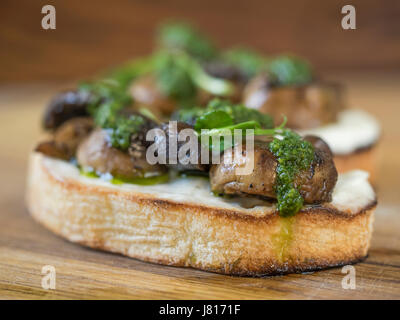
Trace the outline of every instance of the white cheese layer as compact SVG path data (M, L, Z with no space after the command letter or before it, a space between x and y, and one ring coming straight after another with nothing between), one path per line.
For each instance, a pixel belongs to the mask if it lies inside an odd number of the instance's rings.
M46 157L35 153L34 157L41 157L43 161L42 163L51 174L55 178L61 181L77 181L84 184L96 186L100 186L137 194L147 195L161 199L182 203L202 205L235 210L239 212L256 216L264 216L272 213L275 209L275 205L269 202L256 199L252 197L246 198L245 202L241 199L227 199L213 195L210 189L210 184L208 180L204 178L176 178L167 183L158 184L149 186L130 184L115 185L99 178L91 178L81 175L78 169L73 165L67 162ZM351 214L356 213L375 200L375 193L368 181L368 173L360 170L355 170L340 175L334 190L332 201L330 205L341 211Z
M334 154L348 154L354 152L359 149L373 145L378 139L380 135L380 126L376 119L371 115L364 111L356 109L349 109L339 113L337 122L316 128L298 131L302 135L312 134L321 137L330 147Z
M366 171L358 170L354 170L343 174L339 175L337 183L333 191L331 205L338 209L343 211L350 210L351 212L355 212L366 206L375 200L376 196L374 191L372 187L368 181L369 175Z

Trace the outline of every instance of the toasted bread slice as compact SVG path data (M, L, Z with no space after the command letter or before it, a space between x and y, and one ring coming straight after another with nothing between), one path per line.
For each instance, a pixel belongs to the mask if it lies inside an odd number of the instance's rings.
M367 255L372 232L373 214L376 204L375 194L368 182L368 174L362 171L356 171L340 176L334 191L333 202L319 205L306 206L292 218L280 218L273 204L259 200L254 203L245 203L239 199L225 199L211 195L208 181L203 178L179 178L164 184L149 186L141 186L130 184L116 185L100 179L82 176L76 167L64 161L52 159L34 152L30 159L27 193L27 205L33 217L49 229L67 239L94 248L115 252L145 261L168 265L189 267L226 274L256 276L308 271L357 262Z

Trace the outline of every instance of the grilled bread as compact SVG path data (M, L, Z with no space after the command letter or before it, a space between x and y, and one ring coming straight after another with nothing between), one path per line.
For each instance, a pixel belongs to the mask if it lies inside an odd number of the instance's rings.
M92 178L81 175L75 166L65 161L53 159L34 152L30 158L26 200L29 211L36 220L55 233L71 241L95 248L118 253L145 261L167 265L186 267L234 275L257 276L309 271L358 262L366 257L370 243L376 198L373 190L368 182L368 174L362 171L353 171L340 176L333 193L332 202L318 205L307 205L292 218L283 218L279 216L273 203L254 198L220 198L210 193L209 182L203 178L179 178L163 184L144 186L129 184L116 185L98 178Z

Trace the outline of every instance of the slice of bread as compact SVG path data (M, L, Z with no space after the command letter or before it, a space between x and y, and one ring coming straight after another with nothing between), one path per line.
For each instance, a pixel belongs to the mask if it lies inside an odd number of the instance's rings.
M271 203L258 200L251 204L238 199L225 199L211 195L208 181L203 178L180 178L165 184L142 186L130 184L116 185L100 179L82 176L76 167L64 161L52 159L35 153L30 157L27 191L27 205L33 217L55 233L73 242L81 243L90 247L119 253L138 259L167 265L192 267L204 270L227 274L256 276L308 271L357 262L367 255L372 232L373 215L376 204L375 194L368 182L368 174L362 171L355 171L340 176L334 191L332 202L320 205L306 206L292 218L281 218Z

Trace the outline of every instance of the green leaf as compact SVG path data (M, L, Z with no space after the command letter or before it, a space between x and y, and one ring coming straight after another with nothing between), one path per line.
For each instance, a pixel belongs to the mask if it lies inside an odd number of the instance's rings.
M93 116L97 125L102 127L110 116L116 111L132 103L132 98L127 92L125 88L120 85L117 81L110 79L103 79L93 82L83 83L79 86L79 90L87 92L90 96L90 102L87 108L89 113ZM102 113L99 116L98 113Z
M203 34L188 24L180 22L168 23L161 26L158 33L158 43L160 47L166 48L172 50L181 50L201 60L207 60L215 57L217 50L211 41Z
M310 64L305 60L298 57L286 55L282 55L274 59L270 62L268 66L268 70L270 74L273 78L277 80L278 84L283 85L299 85L309 83L312 79L312 72Z
M272 128L273 126L273 122L272 118L269 114L265 114L260 112L257 110L245 107L242 103L237 105L233 105L232 107L232 111L235 123L239 123L253 120L259 122L259 123L262 128Z
M234 124L250 121L257 121L262 128L273 128L273 121L270 115L261 113L257 110L248 108L242 104L232 104L230 101L217 99L213 99L209 103L205 109L201 109L197 108L193 111L191 115L193 117L195 116L200 117L203 113L219 110L225 112L231 116ZM185 114L188 115L191 111L186 111Z
M247 77L251 77L265 68L267 59L260 54L250 49L242 47L237 47L239 48L234 48L224 52L222 55L223 59L228 62L240 69Z
M187 123L191 125L194 125L199 117L204 114L205 110L204 108L198 107L193 107L191 108L183 108L178 110L174 112L171 118L173 120L175 120Z
M157 123L161 123L161 120L157 118L158 117L147 108L143 107L141 108L139 108L138 112L142 115L152 120Z
M194 125L195 130L200 131L198 130L205 129L209 129L225 127L233 124L233 120L231 116L226 112L221 110L213 110L215 111L210 111L205 113L197 119L195 126Z
M162 91L168 96L170 96L179 100L186 100L194 97L198 88L206 91L212 94L222 96L228 96L233 92L234 88L231 82L226 80L213 77L206 73L201 65L195 59L184 52L169 52L164 50L157 53L154 59L155 64L154 68L158 83Z
M191 74L188 69L185 63L180 56L166 52L160 52L156 55L155 64L155 71L158 85L162 91L166 96L174 98L178 100L183 100L191 98L196 94L197 90Z
M150 55L152 56L137 58L133 59L123 64L112 69L100 77L107 79L115 80L122 88L126 89L133 80L138 77L151 72L154 70L154 56Z
M227 132L234 133L234 130L237 129L245 130L248 129L256 129L260 128L260 124L256 121L249 121L237 124L228 126L216 128L211 128L208 130L203 130L200 135L216 136L225 134ZM243 134L247 133L244 130ZM203 128L206 129L208 128Z
M281 124L277 127L270 129L256 128L254 134L257 135L261 136L262 135L272 135L279 134L284 128L286 124L287 120L286 116L283 116L284 118Z
M186 64L187 69L191 76L195 84L200 88L206 91L215 95L222 96L227 96L231 94L234 90L234 86L230 81L213 77L204 71L203 67L199 63L193 59L191 59L186 56L184 59L184 63Z
M242 135L246 135L246 129L255 129L260 128L260 124L256 121L249 121L233 125L205 130L205 129L201 130L200 137L209 137L209 148L212 150L221 152L228 148L232 146L234 142L232 137L230 143L224 140L220 140L219 144L213 143L212 136L218 136L222 137L227 134L233 134L234 130L238 129L242 130Z

